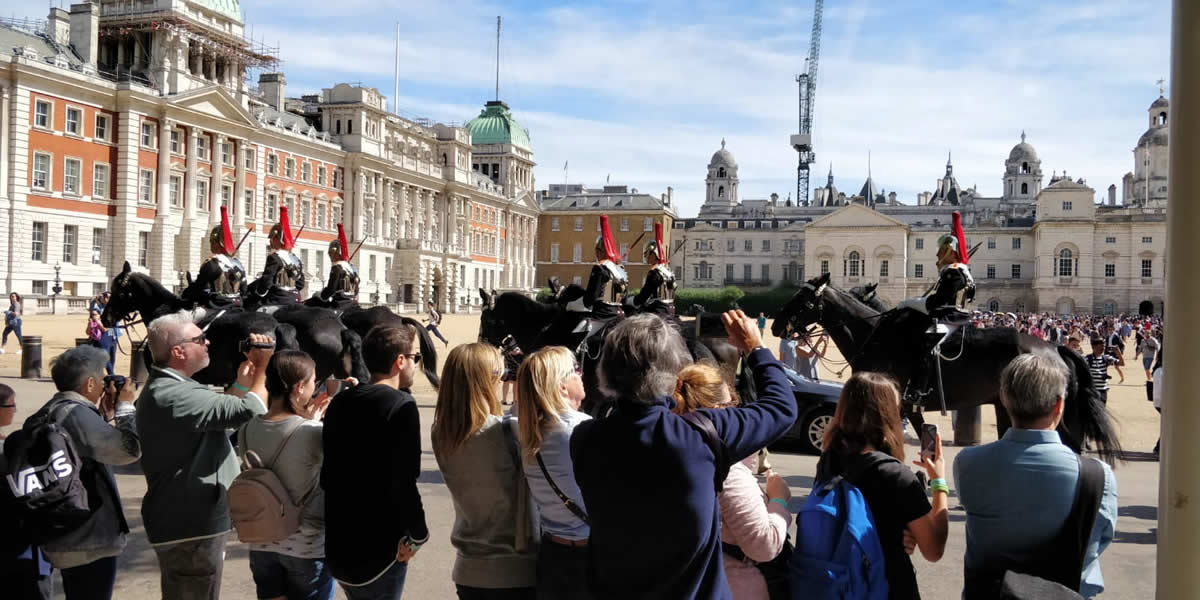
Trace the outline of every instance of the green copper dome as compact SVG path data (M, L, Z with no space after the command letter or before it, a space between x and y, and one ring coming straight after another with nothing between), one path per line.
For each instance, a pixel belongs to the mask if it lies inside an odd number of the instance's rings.
M235 20L240 23L243 22L243 16L239 0L190 0L191 3L211 11Z
M527 151L532 152L528 131L515 119L507 105L500 101L488 101L478 117L471 120L466 126L472 137L472 143L476 145L493 144L510 144Z

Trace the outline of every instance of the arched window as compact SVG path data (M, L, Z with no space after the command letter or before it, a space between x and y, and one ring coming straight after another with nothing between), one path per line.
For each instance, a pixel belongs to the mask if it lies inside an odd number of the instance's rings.
M1025 174L1029 174L1031 172L1030 169L1028 162L1023 162L1021 168L1021 173Z
M860 276L861 268L861 263L860 254L856 251L852 251L848 257L848 266L847 275L852 278L856 278Z
M718 189L718 198L724 198L725 196L725 190L724 186L719 186Z
M988 309L991 312L1000 312L1000 304L999 300L994 299L989 302Z
M1164 112L1160 112L1156 120L1157 125L1165 125L1167 120L1167 115L1165 111Z
M1022 183L1021 186L1021 194L1028 194L1028 183Z
M1014 306L1015 310L1018 314L1026 312L1025 305L1023 301L1017 301Z
M1104 315L1115 315L1117 311L1116 304L1115 302L1110 300L1111 301L1104 301L1102 309Z
M718 170L717 177L722 178L726 177L726 171L724 167L720 167Z
M1064 248L1059 252L1058 265L1058 276L1063 277L1069 277L1073 275L1074 271L1073 251L1068 248Z

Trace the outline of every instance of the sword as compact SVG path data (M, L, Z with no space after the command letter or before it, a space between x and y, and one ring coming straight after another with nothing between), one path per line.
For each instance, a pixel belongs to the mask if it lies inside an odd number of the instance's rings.
M304 230L306 226L306 224L302 224L301 228L299 229L294 237L294 241L298 241Z
M640 236L627 248L625 253L619 258L622 263L628 255L631 250L636 246L645 235L645 231L644 230Z
M361 247L365 242L365 238L360 241L348 258L344 259L348 262L352 261L353 258L357 253Z
M251 224L248 229L239 241L234 250L232 254L235 256L243 243L244 243L250 233L254 231L254 226L255 225Z

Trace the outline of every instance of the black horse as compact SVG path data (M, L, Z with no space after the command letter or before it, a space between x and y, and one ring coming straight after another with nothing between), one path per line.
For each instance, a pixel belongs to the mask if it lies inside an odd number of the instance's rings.
M331 311L298 306L279 310L274 315L238 310L232 310L207 316L201 326L208 329L210 365L192 376L200 383L225 387L236 380L236 370L243 358L238 345L252 333L270 335L276 339L276 349L302 349L316 361L316 379L355 377L362 381L370 380L362 358L361 336L343 325ZM101 316L101 323L110 328L138 313L147 325L160 316L194 308L190 302L184 301L146 274L132 272L127 261L121 272L113 280L110 288L112 295Z
M521 293L507 292L498 295L479 289L483 305L481 317L479 340L500 347L505 337L511 335L523 352L528 353L549 345L561 345L573 349L579 347L583 339L581 335L568 339L548 339L545 334L549 327L559 319L573 316L557 304L550 302L539 302ZM740 359L740 352L723 337L696 336L694 324L676 321L694 359L711 361L732 371ZM586 345L581 364L587 396L584 401L584 411L595 415L608 403L600 391L595 367L601 344L597 342ZM746 400L753 398L753 391L745 389L739 381L739 391ZM579 313L577 318L581 322L587 319L586 314Z
M415 319L396 314L384 306L375 306L368 308L354 306L343 311L340 317L342 323L364 339L369 331L376 326L391 326L410 325L416 330L421 358L421 368L426 378L435 389L439 387L439 378L436 372L438 356L436 348L426 327Z
M1120 446L1106 408L1100 400L1085 361L1068 348L1056 346L1010 328L979 329L964 325L942 345L942 378L946 409L963 409L988 404L994 405L1000 436L1010 427L1010 420L999 399L1000 375L1005 366L1019 354L1032 353L1058 357L1066 363L1070 374L1059 431L1065 443L1078 453L1087 444L1093 444L1103 459L1111 463L1120 454ZM920 369L925 369L928 355L924 333L931 323L928 317L916 311L901 309L881 313L829 284L829 275L824 275L807 282L780 311L772 326L773 334L781 336L792 330L807 332L812 325L819 324L828 332L853 370L885 372L906 388ZM924 408L941 408L936 392L924 398ZM922 420L918 411L906 406L910 420L919 426ZM929 377L930 385L937 386L937 376Z
M876 311L882 313L889 309L888 305L877 295L877 283L870 283L865 285L853 287L849 291L854 297Z

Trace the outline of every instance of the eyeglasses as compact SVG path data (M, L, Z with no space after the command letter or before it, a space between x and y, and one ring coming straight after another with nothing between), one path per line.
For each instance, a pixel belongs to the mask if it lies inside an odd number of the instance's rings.
M203 345L207 341L205 332L193 338L189 338L182 340L174 345L178 346L183 345L189 343L199 344Z
M403 356L407 357L410 361L416 363L420 363L422 359L422 355L419 353L412 354L404 354Z
M2 404L4 405L0 405L0 408L16 408L16 405L14 404Z

